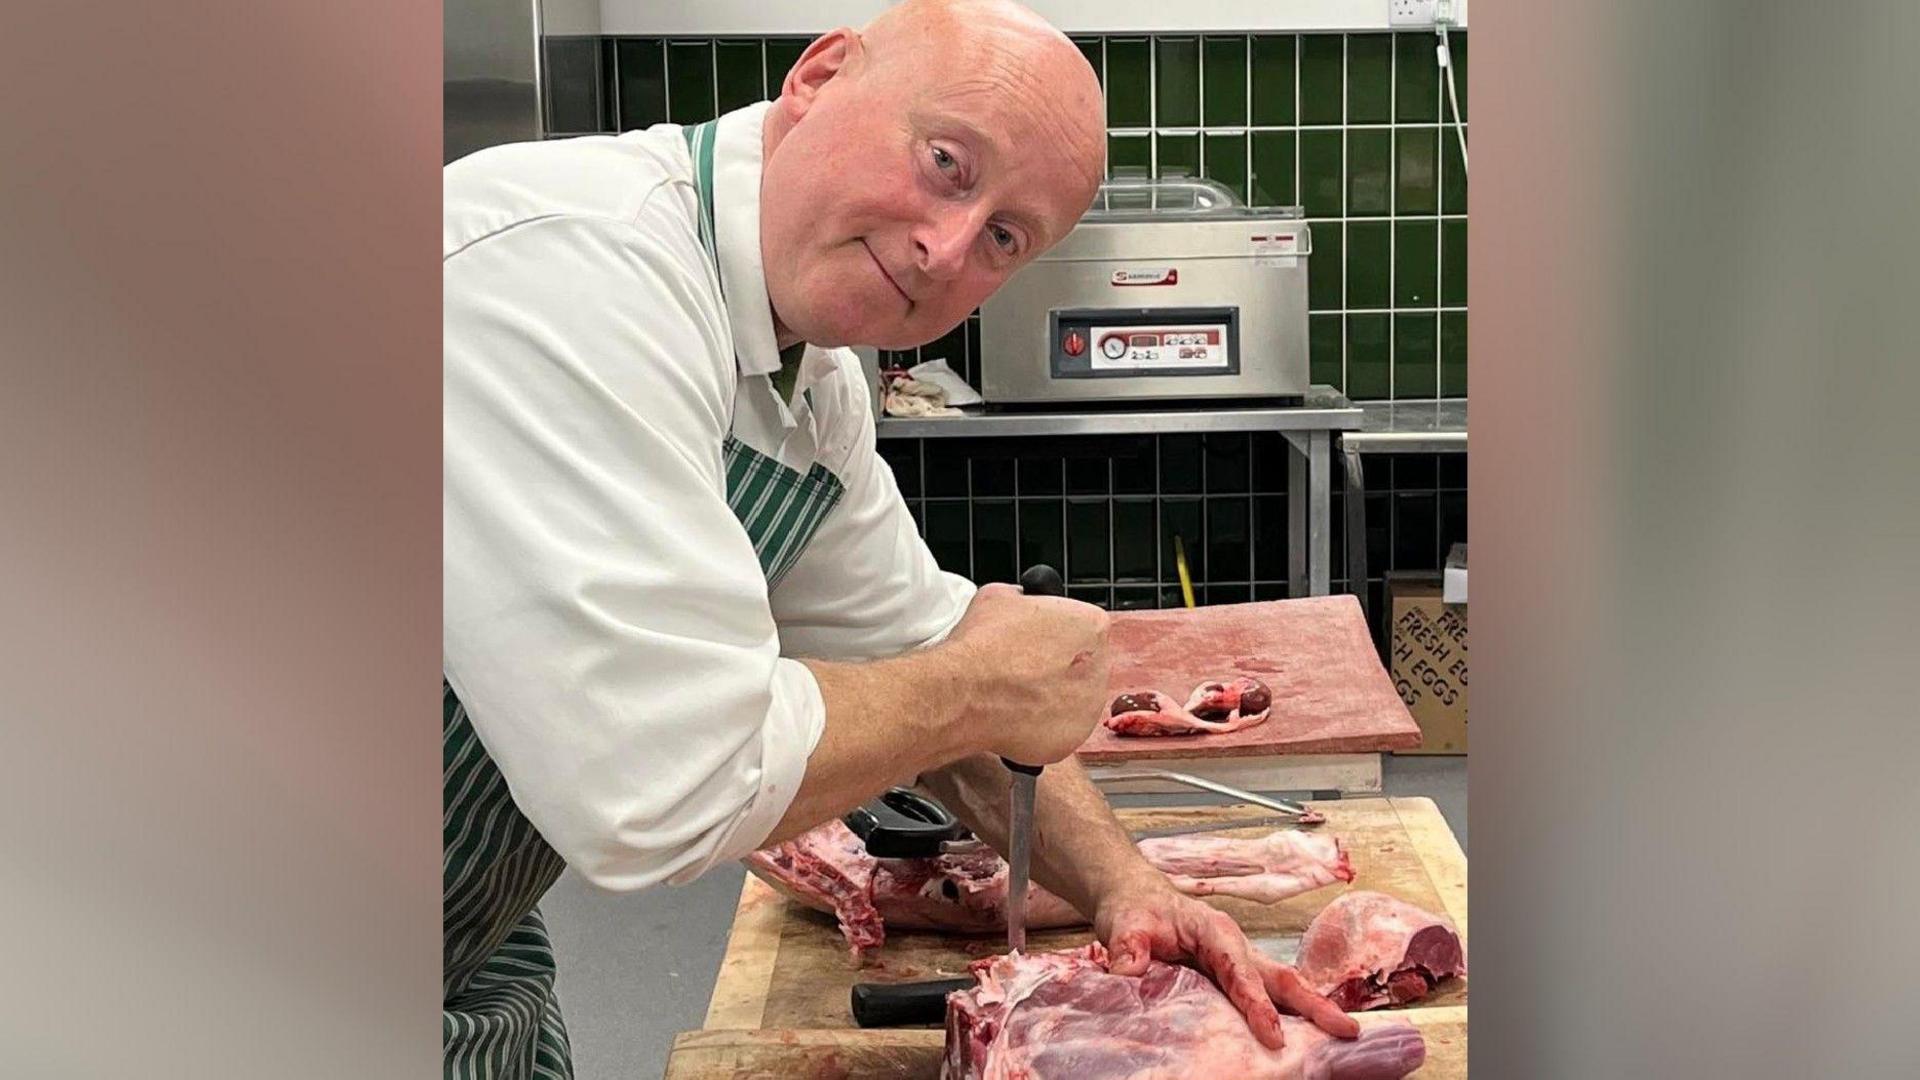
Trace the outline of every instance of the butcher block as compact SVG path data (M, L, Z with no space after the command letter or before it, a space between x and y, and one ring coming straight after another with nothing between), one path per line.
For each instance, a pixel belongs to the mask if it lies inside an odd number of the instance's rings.
M944 1032L932 1030L708 1030L684 1033L677 1038L666 1071L666 1080L935 1080L939 1074ZM1464 1080L1467 1076L1467 1022L1465 1006L1447 1006L1362 1015L1362 1025L1408 1021L1420 1029L1428 1047L1424 1066L1410 1075L1417 1080Z
M1273 694L1272 715L1265 723L1228 733L1157 737L1124 737L1098 726L1077 753L1084 765L1108 765L1226 757L1374 753L1418 747L1422 735L1380 662L1358 601L1350 594L1183 609L1118 612L1112 616L1110 695L1145 689L1158 690L1184 702L1195 685L1246 675L1266 683Z
M1005 952L1004 937L973 937L889 929L886 942L862 968L855 968L833 918L790 902L755 876L747 875L705 1023L707 1029L803 1032L852 1028L848 997L853 983L964 977L969 961ZM1328 820L1318 827L1345 841L1357 880L1317 890L1271 905L1220 896L1207 901L1235 916L1257 946L1285 957L1315 914L1345 888L1373 889L1451 918L1464 942L1468 937L1466 859L1432 800L1421 798L1330 800L1313 804ZM1120 809L1116 813L1131 830L1257 817L1267 811L1245 805ZM1030 950L1065 949L1094 940L1088 927L1032 932ZM1457 980L1441 985L1423 1007L1465 1006L1467 985ZM1226 835L1261 835L1266 829L1254 829Z

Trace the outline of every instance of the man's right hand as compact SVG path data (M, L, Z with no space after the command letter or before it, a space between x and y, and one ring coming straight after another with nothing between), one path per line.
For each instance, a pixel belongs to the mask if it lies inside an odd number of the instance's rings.
M968 705L964 722L979 726L974 741L983 749L1025 764L1048 764L1070 756L1082 743L1105 712L1109 669L1107 613L1095 606L1065 598L1024 595L1016 585L990 584L981 588L945 643L960 654L968 682Z

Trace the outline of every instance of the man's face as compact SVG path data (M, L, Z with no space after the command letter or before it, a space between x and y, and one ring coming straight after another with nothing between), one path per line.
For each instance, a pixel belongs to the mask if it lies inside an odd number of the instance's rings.
M956 326L1015 271L1065 235L1088 205L1098 184L1105 133L1099 129L1097 83L1088 102L1082 80L1020 72L1018 63L986 64L958 77L948 69L848 58L844 45L837 50L843 66L804 102L775 105L803 110L766 161L762 190L762 252L772 309L785 328L816 344L908 348L929 342ZM812 50L795 71L803 75Z

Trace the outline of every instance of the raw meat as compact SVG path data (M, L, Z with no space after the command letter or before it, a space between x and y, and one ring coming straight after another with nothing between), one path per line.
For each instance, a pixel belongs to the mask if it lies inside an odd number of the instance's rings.
M868 855L859 837L837 819L785 843L755 851L744 861L756 874L805 906L834 913L856 959L868 948L877 948L884 940L884 924L872 901L872 878L877 860Z
M1276 1052L1260 1045L1231 1001L1206 977L1193 969L1154 961L1139 978L1109 974L1105 949L1096 942L1080 949L1030 956L1010 954L971 964L978 986L949 996L942 1080L1178 1080L1219 1077L1234 1080L1398 1080L1425 1062L1425 1041L1414 1027L1403 1024L1368 1026L1356 1040L1335 1040L1304 1020L1282 1015L1285 1046Z
M748 856L748 868L802 905L835 915L856 959L884 942L886 926L971 933L1004 931L1008 867L991 849L924 859L876 859L868 855L857 836L837 819L794 839ZM1332 835L1281 829L1263 837L1184 836L1149 839L1138 844L1144 856L1184 892L1197 896L1221 895L1271 903L1333 883L1353 881L1354 874L1342 843ZM1034 884L1028 894L1027 926L1038 929L1077 925L1087 920L1068 903Z
M1297 968L1304 981L1348 1012L1410 1003L1426 996L1441 979L1466 973L1464 951L1457 933L1449 921L1385 894L1363 890L1344 893L1319 913L1310 924L1301 941Z
M1248 728L1267 721L1271 713L1272 691L1256 678L1242 677L1223 682L1205 682L1196 687L1183 707L1165 694L1151 690L1122 693L1114 699L1104 723L1107 728L1122 736L1160 736L1214 734Z

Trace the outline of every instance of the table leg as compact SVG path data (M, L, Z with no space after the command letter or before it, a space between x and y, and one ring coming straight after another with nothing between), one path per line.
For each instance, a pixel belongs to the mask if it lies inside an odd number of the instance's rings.
M1307 489L1308 456L1296 442L1295 432L1286 432L1288 462L1288 595L1295 598L1307 595L1308 582Z
M1324 596L1330 593L1330 469L1331 432L1324 430L1308 432L1309 503L1307 537L1309 552L1309 574L1310 596Z
M1345 468L1344 515L1346 533L1347 571L1349 590L1357 599L1365 617L1368 604L1365 508L1365 493L1366 489L1363 458L1358 450L1343 446L1342 451Z

